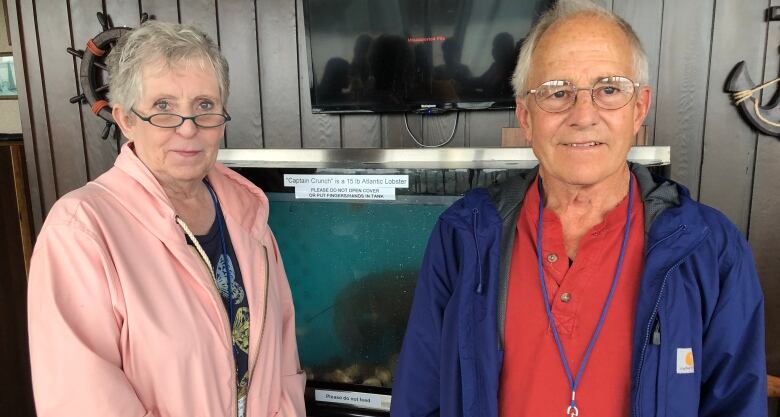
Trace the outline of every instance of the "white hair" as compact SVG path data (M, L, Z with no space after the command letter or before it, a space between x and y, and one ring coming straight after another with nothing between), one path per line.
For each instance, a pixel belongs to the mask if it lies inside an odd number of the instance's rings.
M513 88L516 97L524 97L529 87L527 85L532 59L532 55L543 35L554 23L576 15L585 14L601 17L618 25L628 39L633 51L635 78L635 82L644 85L649 84L649 73L647 56L638 37L629 23L611 11L590 0L559 0L555 5L541 16L529 33L523 44L512 79Z
M125 109L130 109L142 94L142 82L143 68L148 64L162 61L163 66L169 68L181 62L197 62L205 68L209 66L214 70L220 89L220 98L224 107L229 95L229 68L227 62L220 52L215 42L203 32L194 26L149 20L121 37L111 51L107 59L110 90L108 96L111 106L119 105Z

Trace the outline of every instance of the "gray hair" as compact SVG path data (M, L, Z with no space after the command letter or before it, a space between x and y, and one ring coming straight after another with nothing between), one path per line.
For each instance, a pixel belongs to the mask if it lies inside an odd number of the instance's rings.
M512 84L516 97L524 97L528 88L527 83L531 65L532 55L542 36L554 23L576 15L587 14L601 17L618 25L628 39L633 51L635 77L638 84L647 85L649 81L648 59L639 39L630 24L619 16L590 0L559 0L555 5L541 16L529 33L522 47L512 79Z
M129 110L136 102L142 94L142 73L145 65L161 60L164 66L169 68L181 62L199 61L204 68L210 65L216 74L220 89L220 98L224 107L229 95L229 70L227 62L220 52L218 47L210 37L194 26L150 20L142 24L137 28L123 35L111 51L107 59L110 90L108 96L111 106L119 106Z

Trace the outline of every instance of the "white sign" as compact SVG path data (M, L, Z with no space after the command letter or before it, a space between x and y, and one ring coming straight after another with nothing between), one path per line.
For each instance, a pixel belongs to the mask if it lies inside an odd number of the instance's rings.
M345 391L339 391L315 389L315 400L323 402L343 404L349 405L362 408L367 408L385 411L390 411L391 396L387 395Z
M352 187L348 186L340 187L334 185L329 187L295 187L295 196L299 199L333 199L366 200L395 200L395 188Z
M395 200L395 188L408 188L409 180L408 175L331 175L309 174L284 174L284 186L295 188L295 196L299 199L328 199L351 200Z

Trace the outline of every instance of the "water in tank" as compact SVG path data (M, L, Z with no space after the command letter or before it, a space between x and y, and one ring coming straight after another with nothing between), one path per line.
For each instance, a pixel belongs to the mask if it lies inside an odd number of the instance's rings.
M404 333L419 268L430 231L439 215L457 197L427 196L400 196L393 202L371 202L302 201L289 198L291 194L269 194L271 208L270 225L277 238L290 284L296 311L296 330L300 360L310 380L389 387Z
M246 174L266 190L270 205L269 223L277 239L292 292L296 315L296 333L301 364L310 381L389 388L405 331L419 269L430 233L441 213L471 188L487 185L519 171L506 170L458 169L337 170L317 170L316 174L381 174L408 175L409 187L397 189L395 199L388 201L316 200L298 199L291 188L278 186L279 180L286 172L257 171Z

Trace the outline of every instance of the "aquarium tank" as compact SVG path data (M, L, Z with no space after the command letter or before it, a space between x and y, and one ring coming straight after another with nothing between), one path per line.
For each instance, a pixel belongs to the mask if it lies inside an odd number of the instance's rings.
M270 205L269 224L278 242L296 310L296 333L301 364L307 375L307 410L311 416L318 407L360 408L369 414L349 413L345 415L370 415L371 410L386 414L389 408L393 374L405 331L420 267L430 233L440 214L471 188L487 185L509 175L518 174L519 170L463 169L360 169L328 168L306 169L255 168L239 170L266 191ZM332 186L335 181L368 183L364 186ZM390 187L380 187L382 181L397 182Z
M277 239L292 293L296 314L296 334L301 365L307 376L305 397L308 416L387 416L390 407L393 376L406 327L420 267L429 235L441 213L470 189L489 185L534 167L536 162L530 149L451 148L447 149L374 149L220 150L220 160L262 188L268 197L270 206L269 223ZM646 147L628 154L630 159L650 165L669 164L669 147Z
M277 238L296 307L296 332L301 362L309 378L320 381L390 387L391 377L404 332L419 268L430 230L441 212L454 201L454 197L424 196L402 196L391 203L335 201L317 200L302 202L289 198L292 194L269 193L270 211L269 223Z

